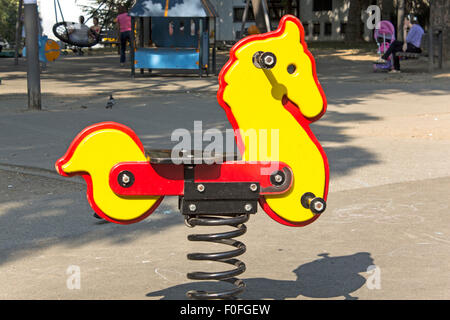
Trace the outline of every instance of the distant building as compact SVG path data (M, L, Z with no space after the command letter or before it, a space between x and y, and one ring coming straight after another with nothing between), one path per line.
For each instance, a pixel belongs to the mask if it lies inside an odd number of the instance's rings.
M349 4L349 0L292 0L291 5L291 13L300 18L303 24L305 31L305 39L311 41L340 41L344 39L347 23ZM224 41L233 41L238 40L241 36L242 18L245 6L246 0L210 0L219 14L217 25L217 40ZM284 4L285 0L268 0L268 3L272 28L276 28L281 17L287 13ZM245 28L247 28L255 23L252 10L249 10L249 14ZM364 27L364 39L369 40L371 36L371 31ZM361 24L365 25L361 19Z

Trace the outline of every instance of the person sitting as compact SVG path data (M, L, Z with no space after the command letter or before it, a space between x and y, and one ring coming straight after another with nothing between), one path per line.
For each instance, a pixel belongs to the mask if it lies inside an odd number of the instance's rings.
M393 55L394 69L389 72L393 73L400 73L400 59L396 55L397 52L404 52L421 53L421 42L424 31L422 27L418 23L417 17L411 15L407 15L404 20L403 34L404 42L396 40L393 42L383 56L376 63L385 63L391 54ZM409 33L406 32L409 27Z
M101 28L99 24L99 20L98 17L93 17L93 26L90 27L90 30L93 31L89 34L92 36L98 36L100 34L101 30Z
M89 43L89 38L90 30L84 23L85 19L84 16L80 16L79 19L79 23L76 23L68 26L68 28L69 40L78 45L79 46L87 46Z
M93 16L93 24L90 28L89 35L90 40L94 42L99 41L101 29L101 26L99 25L99 21L98 17ZM88 52L88 54L92 54L92 49L93 48L89 47Z

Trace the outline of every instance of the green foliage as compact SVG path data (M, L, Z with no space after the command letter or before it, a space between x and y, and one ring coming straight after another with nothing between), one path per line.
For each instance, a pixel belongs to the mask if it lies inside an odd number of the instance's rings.
M430 5L430 1L428 0L406 0L405 5L407 13L409 13L413 14L418 17L419 21L419 22L422 26L430 24L429 23Z
M113 29L115 26L114 20L118 13L118 6L123 5L129 9L134 5L135 1L133 0L91 0L89 5L82 6L82 10L86 15L86 19L90 18L91 16L95 16L99 18L99 22L100 26L103 26L103 29Z
M15 39L15 30L17 18L18 0L0 0L0 38L6 39L9 43L13 43Z

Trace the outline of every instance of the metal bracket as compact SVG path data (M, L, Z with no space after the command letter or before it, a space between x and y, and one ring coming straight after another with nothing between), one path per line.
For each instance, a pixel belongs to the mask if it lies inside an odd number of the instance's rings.
M187 215L229 215L251 214L256 213L258 200L260 196L260 186L258 182L195 182L193 178L194 174L195 166L185 166L184 196L180 196L179 204L179 208L182 214Z

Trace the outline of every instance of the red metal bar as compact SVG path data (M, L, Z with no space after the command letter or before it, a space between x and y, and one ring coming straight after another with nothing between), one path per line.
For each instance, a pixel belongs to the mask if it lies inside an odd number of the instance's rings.
M184 166L172 164L152 164L148 162L124 162L116 165L111 169L109 180L110 186L114 193L123 196L163 196L167 195L172 196L179 196L184 194ZM278 194L286 192L292 184L292 180L283 188L274 188L270 180L270 175L274 172L279 170L292 172L290 168L285 164L281 162L255 162L250 163L235 161L231 161L220 164L200 164L195 166L195 171L194 182L252 182L260 184L261 195L268 194ZM134 180L130 186L124 187L119 184L118 178L120 173L128 170L133 176Z

